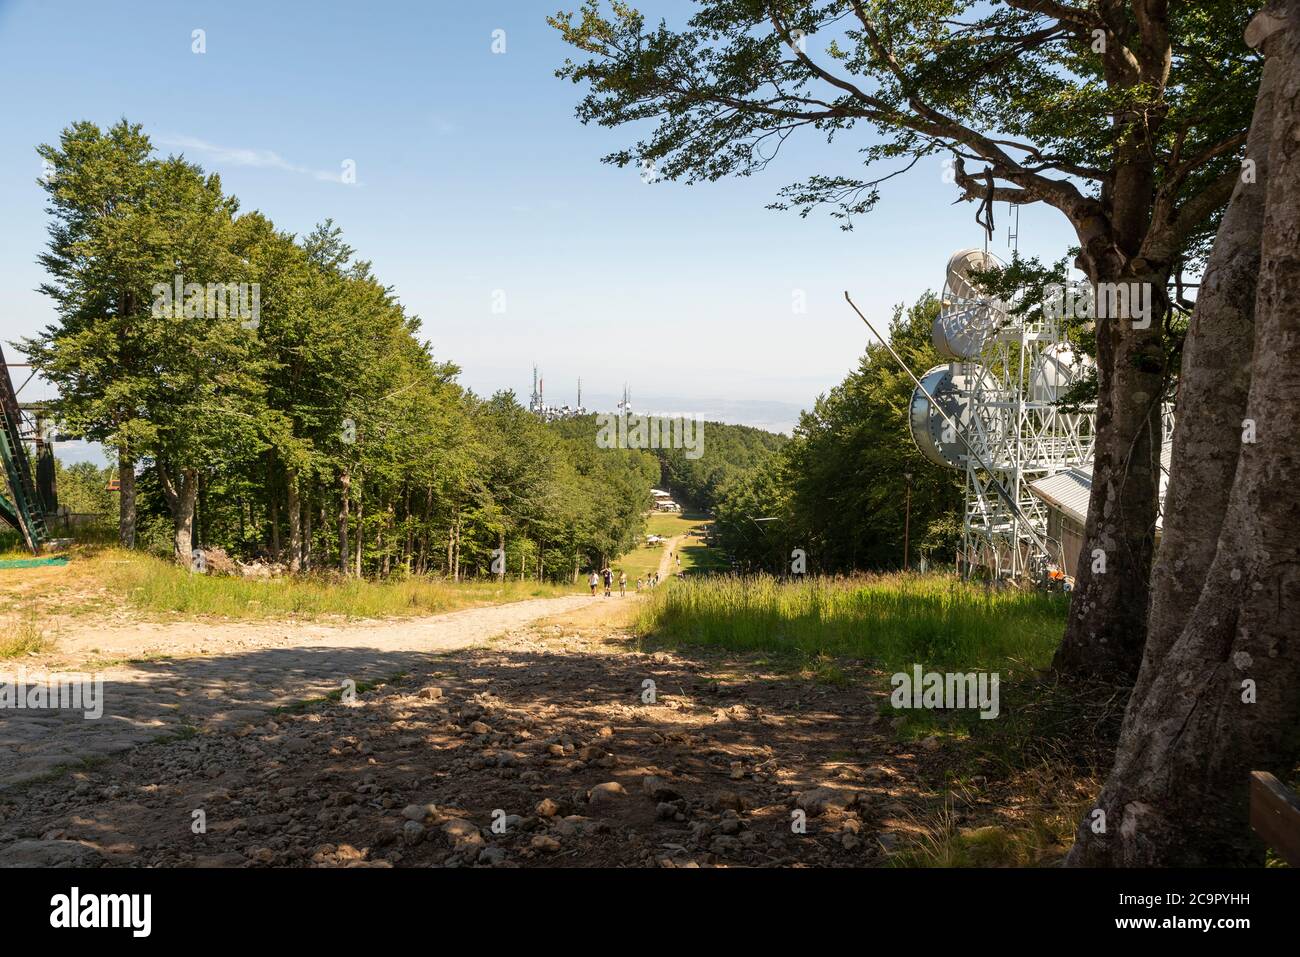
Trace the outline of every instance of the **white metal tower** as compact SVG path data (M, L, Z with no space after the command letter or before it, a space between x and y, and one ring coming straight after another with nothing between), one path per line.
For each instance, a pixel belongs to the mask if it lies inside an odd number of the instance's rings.
M949 260L940 316L934 322L933 341L940 354L952 360L927 372L913 394L910 425L919 449L933 462L964 471L966 488L962 535L962 566L966 574L981 566L995 577L1014 578L1036 574L1043 560L1062 565L1059 543L1048 540L1045 506L1029 489L1029 483L1093 459L1093 415L1062 412L1055 400L1083 372L1085 360L1074 355L1059 319L1037 312L1019 316L975 287L970 271L1003 265L988 252L973 248L955 253Z

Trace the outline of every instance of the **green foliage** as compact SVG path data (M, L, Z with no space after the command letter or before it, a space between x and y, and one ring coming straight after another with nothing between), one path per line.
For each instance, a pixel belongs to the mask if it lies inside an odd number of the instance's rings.
M115 494L109 490L109 483L116 473L114 469L100 467L90 462L81 462L67 465L55 458L55 481L60 508L66 508L70 513L106 519L115 516L117 505Z
M1231 0L1165 4L943 0L702 0L680 24L649 20L624 1L583 0L579 11L557 13L548 20L581 58L567 60L556 74L586 88L576 110L581 122L634 129L641 139L604 157L612 164L652 163L661 177L696 182L760 173L800 129L831 142L850 134L865 170L814 175L783 190L776 207L808 212L825 204L845 228L875 205L885 181L934 155L949 157L953 189L969 200L988 198L1055 205L1078 227L1092 266L1133 241L1129 217L1143 209L1152 234L1160 233L1160 256L1195 261L1203 256L1239 166L1261 64L1241 39L1252 9ZM967 174L966 162L978 162L982 169Z
M39 148L53 171L45 182L52 219L43 290L54 299L59 320L23 344L34 366L60 390L54 411L64 433L106 443L135 478L139 546L189 564L193 545L220 546L239 559L264 558L305 569L384 577L428 574L564 581L633 547L660 467L650 454L596 448L594 419L559 430L532 417L509 392L482 399L457 384L458 367L437 359L413 317L327 220L303 238L280 231L258 211L241 215L217 179L179 157L156 158L142 129L123 120L105 132L85 121L66 128L58 145ZM104 502L106 478L75 466L61 477L73 511L115 512L116 502ZM219 292L242 285L250 291L237 310ZM169 296L179 282L185 296Z
M906 419L914 384L881 343L869 346L855 371L802 415L793 437L770 462L728 487L717 506L716 527L722 545L742 568L788 574L793 549L804 550L808 573L895 568L902 566L909 478L911 484L909 546L913 565L922 554L943 562L952 554L960 527L961 487L958 472L937 468L920 454L910 436ZM931 344L931 328L939 303L928 293L909 309L897 308L890 328L891 345L918 375L942 361Z
M707 421L699 424L703 438L702 451L698 458L687 458L685 450L668 448L656 450L662 472L661 484L680 501L705 511L715 508L724 489L756 469L766 465L787 440L784 436L747 426Z

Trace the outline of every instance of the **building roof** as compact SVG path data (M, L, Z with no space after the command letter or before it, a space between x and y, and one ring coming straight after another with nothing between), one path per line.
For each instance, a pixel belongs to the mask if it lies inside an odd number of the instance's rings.
M1092 462L1087 462L1059 473L1029 483L1030 491L1045 502L1061 511L1064 515L1081 524L1086 522L1092 482ZM1165 442L1161 451L1161 471L1159 485L1159 501L1162 507L1168 485L1172 448L1172 442ZM1162 528L1163 507L1156 519L1156 529Z
M1051 506L1056 508L1069 518L1081 524L1085 522L1087 513L1092 481L1091 465L1084 467L1075 467L1048 477L1031 482L1029 486L1031 492Z

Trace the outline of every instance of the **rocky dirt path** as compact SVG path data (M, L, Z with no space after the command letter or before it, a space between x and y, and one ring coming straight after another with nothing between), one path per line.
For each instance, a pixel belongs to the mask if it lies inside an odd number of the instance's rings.
M883 862L913 824L904 799L918 792L918 757L878 716L870 675L830 684L775 669L761 658L646 650L612 618L628 613L628 604L600 600L553 622L516 627L486 647L454 648L406 664L408 676L360 692L352 704L333 699L269 715L264 700L225 721L204 721L196 734L141 746L71 774L0 793L0 865L70 863L140 866L732 866L871 865ZM268 661L227 679L237 684L263 673L269 683L288 681L274 648ZM295 651L303 668L315 660ZM331 665L321 675L351 670Z
M277 707L339 691L346 679L360 685L430 666L436 653L473 646L546 615L554 615L591 604L591 596L575 595L468 609L425 618L344 624L264 622L250 623L135 623L117 626L79 622L59 637L57 653L0 663L0 683L45 683L48 676L85 671L102 680L103 717L87 720L81 711L66 709L28 710L0 708L0 790L44 775L61 766L97 760L172 733L242 726Z

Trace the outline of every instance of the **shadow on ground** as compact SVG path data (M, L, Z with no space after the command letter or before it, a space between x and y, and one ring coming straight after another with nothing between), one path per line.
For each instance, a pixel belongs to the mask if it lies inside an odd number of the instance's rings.
M679 652L640 653L623 648L561 650L535 635L492 647L433 654L375 652L374 648L280 649L141 664L130 682L105 683L106 717L61 735L99 760L0 793L0 865L69 862L156 866L703 865L877 865L909 824L901 798L914 791L909 745L892 743L865 685L824 683L735 665L736 661ZM0 736L8 755L58 757L17 728L28 721L51 741L75 716L8 712ZM353 704L337 697L275 712L307 687L324 696L347 678L360 686ZM112 740L116 729L124 739L167 737L114 755L87 742Z

